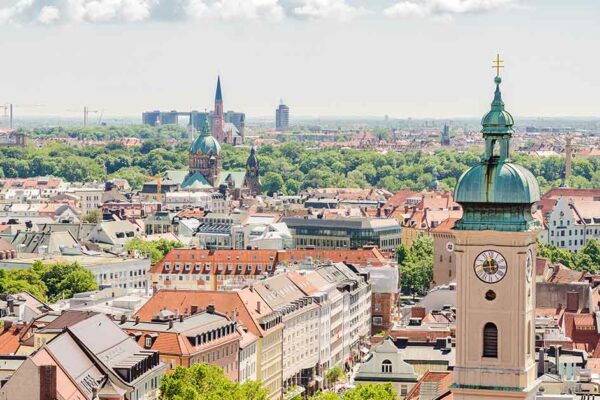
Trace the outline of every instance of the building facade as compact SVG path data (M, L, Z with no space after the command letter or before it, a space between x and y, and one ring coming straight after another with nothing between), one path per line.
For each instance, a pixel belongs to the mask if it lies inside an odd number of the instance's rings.
M281 132L282 131L289 131L289 107L283 103L283 100L278 107L276 111L276 130Z

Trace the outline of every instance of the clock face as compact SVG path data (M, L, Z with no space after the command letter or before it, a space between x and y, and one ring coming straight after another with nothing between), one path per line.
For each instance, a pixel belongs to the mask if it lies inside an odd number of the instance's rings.
M528 250L526 262L525 260L525 268L526 278L528 282L532 282L533 272L533 255L531 250Z
M496 283L503 279L507 272L507 264L505 258L498 252L491 250L487 250L478 255L474 263L474 270L476 275L482 282L491 284Z

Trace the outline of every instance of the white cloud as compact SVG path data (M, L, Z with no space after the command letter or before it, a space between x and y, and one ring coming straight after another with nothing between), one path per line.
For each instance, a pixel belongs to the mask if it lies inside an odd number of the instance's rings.
M409 16L428 17L446 19L459 14L480 13L493 11L508 7L515 7L520 0L424 0L419 2L407 0L402 0L384 10L384 14L390 16L411 17Z
M55 22L60 19L60 10L57 8L53 6L44 6L40 11L40 12L38 16L38 21L43 24L51 24Z
M332 19L349 20L365 12L363 8L356 7L349 4L344 0L304 0L303 4L293 9L293 13L298 17L310 19Z
M215 0L211 2L204 0L185 0L183 7L184 11L187 16L193 19L200 19L209 18L225 20L255 20L260 19L277 21L283 19L285 15L284 11L278 0Z

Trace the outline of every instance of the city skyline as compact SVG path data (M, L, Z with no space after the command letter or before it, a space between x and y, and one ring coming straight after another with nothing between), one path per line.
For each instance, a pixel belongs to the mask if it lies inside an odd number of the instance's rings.
M222 75L226 109L240 110L252 117L270 117L282 97L296 116L317 117L348 116L389 116L393 118L470 118L480 116L488 102L485 82L493 77L492 62L497 52L505 59L504 81L515 116L572 117L600 117L600 105L591 88L600 86L600 77L594 72L600 56L590 51L600 31L594 22L600 15L600 6L591 1L577 1L568 6L559 1L477 0L378 1L306 0L291 1L261 0L245 2L226 1L178 1L178 7L165 7L165 2L140 0L103 2L27 1L0 0L0 26L4 33L0 39L4 54L13 54L0 79L0 103L18 104L18 115L56 115L77 117L85 105L109 115L138 116L142 111L156 109L203 110L211 106L216 76Z

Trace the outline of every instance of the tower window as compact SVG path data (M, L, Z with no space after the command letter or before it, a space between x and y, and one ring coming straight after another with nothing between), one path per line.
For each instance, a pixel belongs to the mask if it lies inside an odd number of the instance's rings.
M382 368L381 366L382 373L392 373L392 364L390 360L384 360L382 363Z
M483 330L483 357L493 358L497 358L498 332L496 325L492 323L486 323Z
M532 331L531 326L531 321L528 321L527 329L528 327L527 336L527 355L531 355L532 351L532 347L531 332Z

